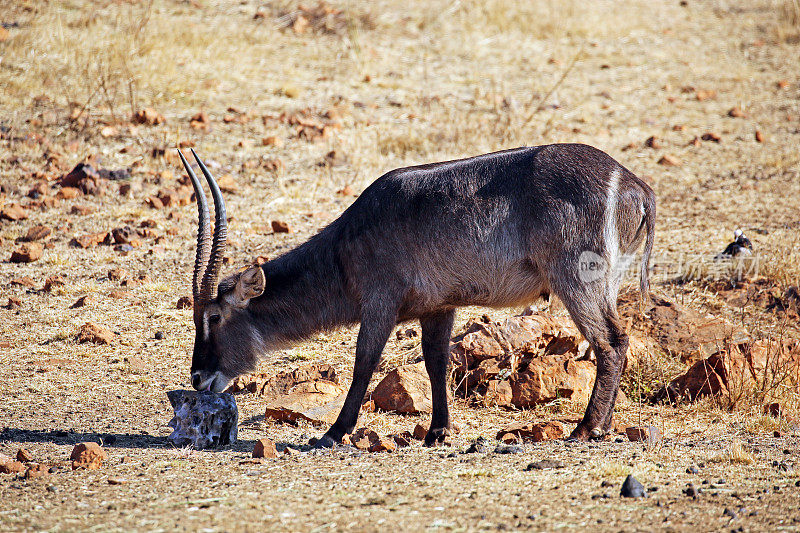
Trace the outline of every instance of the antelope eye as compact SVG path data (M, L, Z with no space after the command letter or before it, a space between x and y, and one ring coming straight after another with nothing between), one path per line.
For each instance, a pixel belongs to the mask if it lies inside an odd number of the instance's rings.
M209 316L209 323L212 324L216 324L220 322L221 316L218 314L214 314Z

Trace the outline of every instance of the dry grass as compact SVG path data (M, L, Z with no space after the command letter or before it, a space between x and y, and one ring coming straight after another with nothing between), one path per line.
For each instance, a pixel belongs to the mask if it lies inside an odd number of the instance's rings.
M797 511L790 493L757 493L784 481L769 465L797 445L791 420L764 418L759 403L770 400L798 407L796 384L782 379L777 366L729 406L710 399L691 406L648 406L635 401L682 369L676 360L652 351L625 375L625 390L632 400L614 414L624 423L657 425L667 441L652 451L635 444L609 443L573 448L561 442L526 448L524 456L447 457L452 451L409 450L388 456L315 456L258 465L243 464L256 437L298 444L322 431L311 426L287 427L264 422L260 400L239 396L243 443L229 450L208 454L158 448L170 411L162 391L186 386L193 330L190 311L174 309L178 297L188 293L195 216L194 205L159 212L143 206L143 197L176 184L177 160L150 155L181 140L192 141L217 172L235 175L240 192L228 195L233 270L260 254L272 257L300 243L339 214L354 199L336 194L346 184L359 192L381 174L395 167L531 144L584 141L605 150L653 186L659 199L655 287L683 304L728 318L760 338L798 337L797 327L751 306L738 310L719 298L699 273L683 284L664 284L684 257L711 257L725 247L734 228L742 227L757 247L761 274L782 287L800 282L797 200L800 196L798 40L797 0L734 2L616 2L463 0L344 2L341 13L298 36L290 28L301 2L166 1L20 2L4 7L1 22L19 22L0 45L0 126L12 129L0 142L0 181L8 201L28 202L24 195L39 178L53 179L92 153L108 168L132 167L132 196L81 197L19 223L0 221L0 287L24 300L19 312L0 308L0 340L13 346L0 351L3 426L35 432L13 438L54 460L69 454L69 442L52 437L51 430L69 431L69 440L111 434L120 436L107 471L52 477L48 484L80 497L50 508L57 497L32 481L19 490L0 478L0 501L13 502L5 524L12 529L84 528L169 529L222 529L246 519L272 529L368 529L378 523L423 530L443 515L460 528L554 529L602 518L617 529L690 527L719 514L719 504L740 505L726 495L688 503L680 494L686 466L724 449L707 474L732 479L757 516L742 518L765 530L784 526L768 507ZM513 421L561 419L569 426L581 416L584 405L564 400L524 412L472 407L454 401L458 448ZM268 355L261 369L275 372L305 361L330 361L348 381L357 331L347 328L319 335L293 349ZM122 255L105 246L83 251L66 245L72 236L138 222L151 218L165 241ZM629 472L662 489L633 513L616 499L596 499L600 477L618 482ZM268 118L305 109L315 116L336 108L342 128L317 143L298 138L294 127ZM41 261L21 266L5 262L16 240L35 222L58 228ZM107 297L120 286L105 276L114 267L158 273L123 300ZM367 412L361 422L384 434L409 429L426 418ZM75 345L75 330L89 320L120 333L112 346ZM390 341L386 349L385 369L420 357L419 344ZM167 117L165 125L128 127L131 111L150 106ZM544 457L558 457L568 468L546 473L524 472L528 461ZM188 118L203 109L211 116L211 132L193 131ZM62 271L70 283L50 293L39 292L45 278ZM466 309L459 315L459 327L474 314L506 317L510 310ZM271 173L249 163L265 158L280 158L286 169ZM245 124L223 122L232 106L253 117ZM272 235L269 220L289 221L295 233ZM345 157L340 166L319 165L331 149ZM7 283L24 274L37 283L32 291ZM128 487L108 487L104 475L127 476ZM722 142L689 143L709 130L719 134ZM683 160L679 168L656 163L666 152ZM689 88L717 90L717 97L700 101ZM69 212L74 204L89 205L96 213L82 217ZM277 135L285 146L261 147L260 138ZM659 151L642 146L651 134L663 139ZM68 308L83 293L91 296L89 307ZM732 106L744 108L747 118L727 117ZM671 499L670 509L654 506L661 494ZM88 517L80 501L102 510ZM1 451L12 454L17 443L5 442ZM754 130L762 130L766 143L755 142ZM537 515L528 523L519 509ZM109 124L117 133L100 135ZM773 440L774 430L790 434Z

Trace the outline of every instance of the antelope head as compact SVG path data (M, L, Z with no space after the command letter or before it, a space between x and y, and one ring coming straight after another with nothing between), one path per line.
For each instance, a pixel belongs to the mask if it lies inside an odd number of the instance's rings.
M212 236L207 199L200 181L179 149L180 157L193 185L197 200L199 219L196 255L193 274L193 315L196 331L191 368L191 382L194 389L220 392L226 389L232 379L239 375L253 370L263 344L250 309L251 300L262 295L266 282L264 272L260 267L252 267L218 282L227 240L227 224L225 204L219 187L207 168L192 149L191 151L210 188L215 208L215 223Z

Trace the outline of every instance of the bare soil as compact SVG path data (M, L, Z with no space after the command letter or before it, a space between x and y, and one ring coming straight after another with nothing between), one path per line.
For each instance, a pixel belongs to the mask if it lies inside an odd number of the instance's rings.
M31 481L0 473L0 530L240 531L557 529L636 530L800 530L800 436L796 424L800 392L791 381L765 382L733 401L725 397L677 407L638 402L646 385L672 377L686 366L660 352L625 377L628 401L616 409L621 423L658 426L665 437L655 448L628 442L526 444L519 454L462 454L477 436L492 438L503 425L518 420L562 420L570 430L586 407L562 401L524 412L474 407L456 399L453 417L461 429L450 448L426 449L416 444L394 453L369 454L346 449L252 461L253 442L263 436L300 449L326 428L278 425L264 420L262 401L239 394L240 442L216 451L175 450L165 439L172 413L164 391L187 387L193 335L192 311L175 306L190 290L196 217L195 204L154 210L144 200L162 189L176 189L182 172L170 148L191 141L219 177L230 173L237 189L226 194L230 220L229 269L241 268L259 256L273 257L299 244L336 217L372 180L392 168L525 145L581 141L602 148L652 185L659 199L654 291L704 314L728 319L756 338L800 338L797 321L741 296L707 260L726 246L735 228L743 228L754 244L760 270L748 274L780 292L800 281L800 69L800 9L793 0L742 2L557 2L502 0L347 2L330 6L289 2L80 2L20 2L0 8L0 101L0 207L37 201L25 195L35 184L45 182L45 197L56 197L56 179L87 158L108 169L131 168L130 193L120 195L117 181L102 195L82 195L50 207L29 207L25 221L0 220L0 306L13 296L22 304L0 309L0 454L27 448L37 461L58 466L52 474ZM278 372L308 360L330 363L349 380L357 328L318 335L293 349L266 355L259 370ZM85 249L69 246L71 238L149 221L155 226L131 252L103 244ZM36 223L52 228L41 259L24 265L9 261L18 240ZM75 442L102 442L110 458L98 471L71 471L67 460ZM411 429L425 417L363 412L361 424L383 434ZM380 374L422 355L418 342L391 339ZM75 336L86 321L111 329L111 345L78 344ZM618 489L630 473L651 490L647 499L621 499ZM134 124L130 115L149 106L164 117L162 125ZM458 324L485 313L497 319L520 310L469 309L461 311ZM765 401L779 401L787 413L780 421L762 415ZM564 468L527 471L529 463L557 459ZM189 124L200 110L209 114L208 132ZM122 267L137 281L125 285L108 272ZM271 221L288 222L291 233L273 233ZM52 275L62 275L66 284L42 289ZM703 490L696 498L683 493L689 483ZM678 160L678 166L658 164L665 155ZM30 276L32 288L11 281ZM85 295L86 306L70 307Z

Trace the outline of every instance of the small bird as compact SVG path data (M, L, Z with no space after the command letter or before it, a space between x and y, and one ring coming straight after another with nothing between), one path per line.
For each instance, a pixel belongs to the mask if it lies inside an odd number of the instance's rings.
M736 257L748 257L752 255L752 242L746 237L741 229L736 229L734 233L734 241L728 244L725 250L715 256L713 261L719 261Z

